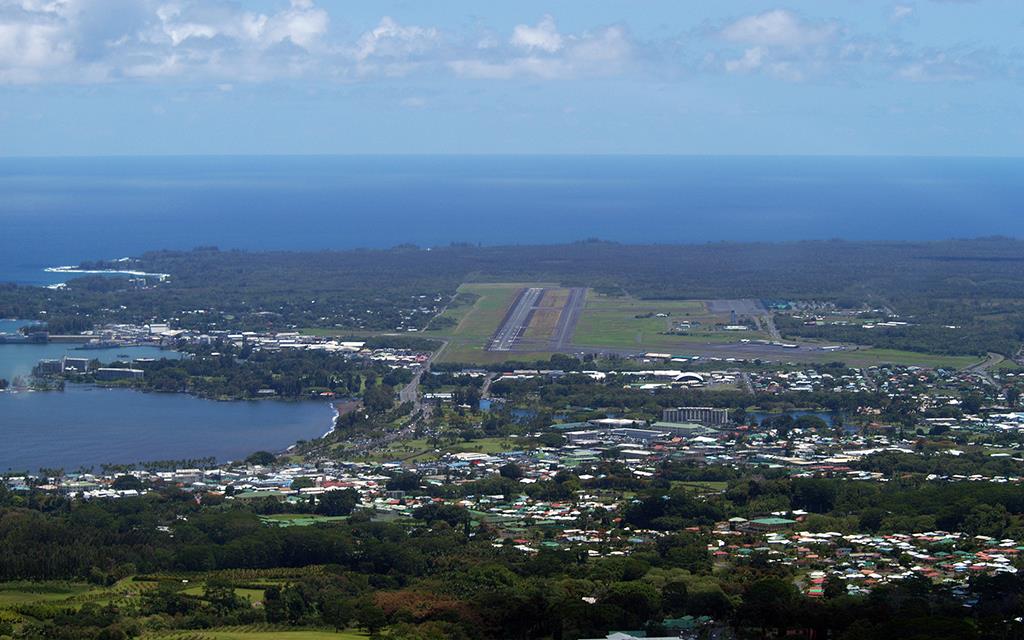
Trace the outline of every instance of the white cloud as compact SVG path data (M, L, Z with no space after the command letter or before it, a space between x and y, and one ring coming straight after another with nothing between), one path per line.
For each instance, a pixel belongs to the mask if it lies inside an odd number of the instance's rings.
M514 29L511 41L513 45L530 51L535 49L550 53L556 52L563 47L563 39L557 29L554 18L550 15L545 15L537 25L532 27L524 24L517 25Z
M758 46L769 46L797 48L821 44L833 38L837 32L837 26L833 24L811 24L801 19L790 11L779 9L741 18L729 24L720 33L727 41Z
M949 82L969 82L986 73L986 61L992 56L991 52L976 50L968 51L938 51L920 56L899 67L896 72L896 76L901 79L916 83Z
M753 47L745 50L741 58L726 61L725 66L726 70L732 73L753 71L758 69L763 65L765 56L765 50L761 47Z
M373 30L365 33L360 37L355 50L355 59L362 61L375 57L388 57L392 58L405 57L415 54L420 54L430 49L439 39L438 29L415 26L402 26L386 15Z
M318 39L327 31L329 20L327 12L314 6L310 0L293 0L288 8L269 15L239 10L236 6L217 2L201 2L191 0L186 2L172 2L159 6L156 11L163 33L169 38L172 45L176 47L191 39L208 40L219 37L240 43L266 47L285 42L307 49L315 45Z
M836 22L820 22L808 20L788 10L777 9L761 13L742 17L727 24L718 32L720 39L729 45L741 45L741 49L730 47L710 59L722 61L720 69L732 74L765 74L790 82L799 82L819 76L840 61L841 52L846 44L843 31Z
M351 30L342 12L328 13L324 0L264 0L259 11L243 0L0 0L0 84L120 82L124 81L203 82L213 88L299 77L340 82L365 81L380 77L456 75L465 78L500 80L518 78L549 80L645 73L664 81L674 81L688 73L762 74L788 81L860 79L870 77L911 81L961 81L999 72L1010 77L1022 67L1003 50L961 51L955 47L927 49L886 36L854 35L838 21L818 19L783 9L769 10L646 42L636 40L624 24L561 32L553 14L501 28L479 22L469 28L445 30L428 24L408 24L387 15L359 30ZM913 19L915 0L890 0L893 20ZM332 29L332 16L342 27Z
M73 61L75 56L75 47L69 35L69 26L64 14L66 10L61 3L47 3L29 0L21 2L0 2L0 82L13 83L28 83L42 80L54 70Z
M913 16L915 10L913 6L902 4L898 4L893 7L890 18L893 22L899 22L907 19Z
M562 35L554 31L554 23L547 15L528 37L521 32L522 25L517 26L509 43L513 45L512 51L488 49L489 57L458 58L449 62L447 66L460 76L482 79L506 79L523 76L549 80L573 77L610 75L622 72L632 59L634 47L625 29L617 25L576 35ZM545 37L539 36L538 31L545 31Z

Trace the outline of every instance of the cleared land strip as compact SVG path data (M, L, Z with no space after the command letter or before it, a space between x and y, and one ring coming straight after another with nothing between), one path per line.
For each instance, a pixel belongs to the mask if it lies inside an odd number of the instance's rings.
M544 288L533 287L522 290L506 315L501 325L488 346L488 351L510 351L516 342L526 330L533 311L544 292Z
M570 348L577 323L586 303L586 289L577 287L570 289L569 297L562 309L552 339L552 350L564 351Z

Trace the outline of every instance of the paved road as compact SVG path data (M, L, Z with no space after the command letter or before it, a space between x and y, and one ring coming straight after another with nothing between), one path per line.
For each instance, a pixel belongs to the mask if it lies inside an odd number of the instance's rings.
M967 367L967 371L976 373L981 377L984 382L993 387L999 388L1000 385L990 375L989 370L991 367L996 366L1006 359L1003 355L989 351L985 360L973 366Z
M492 339L488 347L488 351L510 351L517 341L525 331L533 311L544 292L544 288L532 287L523 290L506 315L501 326Z
M765 319L766 327L773 341L781 341L782 337L780 332L777 328L774 321L774 315L768 312L764 317Z
M552 351L563 351L570 348L577 323L586 303L586 288L572 288L559 317L552 339Z
M440 347L432 353L430 357L424 362L419 371L407 385L400 390L399 395L399 403L414 402L414 407L413 413L418 412L422 408L419 391L419 386L423 375L429 370L432 363L438 356L448 345L448 341L441 341L442 343Z
M497 374L491 373L486 376L486 377L481 389L480 396L481 398L485 398L489 396L490 389L493 382L497 376Z

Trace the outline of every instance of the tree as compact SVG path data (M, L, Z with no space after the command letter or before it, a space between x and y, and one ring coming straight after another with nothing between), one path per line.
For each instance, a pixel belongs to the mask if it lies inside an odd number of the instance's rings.
M421 476L412 472L404 472L387 480L386 487L388 490L414 491L420 488L422 480Z
M665 612L672 616L680 616L685 613L688 599L688 588L685 582L677 580L665 584L662 590L662 606Z
M499 467L499 474L503 477L515 480L520 480L523 476L523 470L513 461Z
M364 393L363 398L364 406L373 413L384 413L390 410L394 405L394 391L392 387L385 385L369 386Z
M349 626L355 614L354 609L350 601L345 598L343 593L339 591L329 591L324 594L321 612L322 620L339 631Z
M270 452L264 451L257 451L248 456L245 461L246 463L251 465L268 466L274 464L276 461L276 456Z
M601 603L614 606L622 610L621 619L630 627L641 627L659 611L661 606L660 597L657 591L652 585L638 581L613 583Z
M974 414L979 412L984 401L984 398L978 392L971 392L964 396L961 401L961 407L965 413Z
M244 607L244 603L236 593L232 585L214 577L212 577L207 580L204 590L203 598L221 615L225 614Z
M273 624L283 623L287 618L287 614L284 601L282 595L281 587L273 585L266 588L264 592L263 604L267 621Z
M743 595L743 601L738 613L739 617L749 625L763 628L772 627L782 630L788 625L792 618L794 606L797 598L796 587L791 583L781 578L765 578L749 585Z
M141 491L144 487L143 482L137 477L130 475L121 475L116 477L111 486L116 490L132 490Z
M355 618L359 626L373 635L380 631L387 623L387 619L383 610L378 606L369 598L363 598L355 605Z
M415 518L419 519L431 524L437 521L443 521L453 526L469 522L471 519L470 513L464 508L456 505L434 504L429 504L415 510L413 514Z
M342 516L350 514L359 501L358 493L354 489L330 490L320 496L316 508L316 513L327 516Z

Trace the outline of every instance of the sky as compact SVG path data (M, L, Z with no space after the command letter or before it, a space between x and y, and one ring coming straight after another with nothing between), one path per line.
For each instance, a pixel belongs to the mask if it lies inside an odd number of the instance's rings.
M637 154L1019 156L1024 145L1024 5L1021 0L547 0L245 0L0 0L0 156L223 154Z

